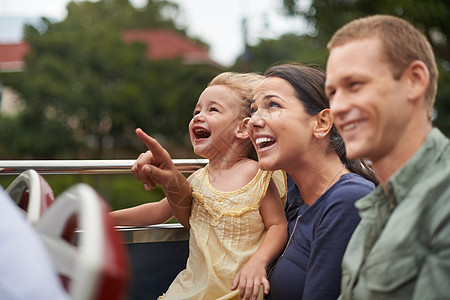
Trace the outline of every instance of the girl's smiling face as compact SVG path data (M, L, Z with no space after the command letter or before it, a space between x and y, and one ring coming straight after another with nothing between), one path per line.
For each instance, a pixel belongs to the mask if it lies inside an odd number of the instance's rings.
M292 162L300 162L304 152L308 151L313 135L314 118L305 112L303 104L296 96L295 90L286 80L276 77L269 77L262 82L256 89L254 99L251 106L252 116L248 123L250 137L257 151L260 168L269 170L282 169L287 171L293 167Z
M241 112L242 102L237 94L233 90L226 86L222 85L215 85L206 88L200 96L193 113L193 117L189 124L189 131L191 143L197 155L211 159L230 145L231 141L234 137L234 133L239 124L242 119Z

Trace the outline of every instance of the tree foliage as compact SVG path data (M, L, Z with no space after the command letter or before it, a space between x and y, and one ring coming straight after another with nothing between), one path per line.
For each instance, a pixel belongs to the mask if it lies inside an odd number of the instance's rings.
M300 0L283 0L286 13L290 15L299 15L303 17L315 27L318 38L326 43L336 30L353 19L370 15L379 14L387 14L397 16L407 20L411 22L425 34L432 44L437 54L437 56L448 61L450 60L450 2L446 0L375 0L312 0L309 8L305 10L299 8Z
M282 36L278 39L263 39L255 46L249 47L248 52L250 55L250 59L248 67L252 71L263 73L268 68L274 64L293 62L299 62L305 64L315 65L324 69L327 55L327 50L319 40L313 37L305 35L299 36L289 33ZM243 58L241 55L237 60L233 68L241 70L241 62Z
M354 19L376 14L387 14L397 16L409 21L422 31L431 43L435 52L440 73L436 101L436 118L433 123L442 130L448 137L450 134L450 1L446 0L312 0L311 5L305 8L300 5L301 0L283 0L284 7L286 15L304 17L315 30L311 36L301 36L297 44L294 37L283 36L279 41L262 41L256 49L252 49L256 61L252 61L253 66L259 66L289 59L304 62L314 62L318 59L314 55L323 59L324 64L327 55L321 50L326 50L326 44L337 29ZM313 42L306 42L312 37Z
M35 158L92 158L121 157L131 149L133 154L142 149L141 143L135 138L134 129L140 127L159 138L166 145L186 146L187 124L200 93L216 71L197 66L187 66L179 59L152 61L146 58L144 45L140 43L127 44L120 38L123 30L134 28L169 28L177 30L172 19L165 17L168 13L176 14L176 6L167 1L150 0L144 8L138 10L126 0L102 0L97 2L70 2L67 7L68 14L65 20L55 23L43 18L38 26L27 25L23 33L32 50L26 58L24 71L20 74L2 76L2 82L18 91L24 104L24 110L14 122L4 116L0 121L8 124L8 130L16 130L22 126L20 139L9 137L13 146L8 145L9 153L26 153Z

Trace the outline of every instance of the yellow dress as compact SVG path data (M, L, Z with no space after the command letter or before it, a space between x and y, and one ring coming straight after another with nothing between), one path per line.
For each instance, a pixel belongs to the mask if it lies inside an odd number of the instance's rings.
M259 211L260 200L264 197L271 177L276 184L284 206L286 195L286 177L283 171L265 171L259 170L253 179L245 186L237 190L229 192L218 191L209 183L209 164L191 180L193 200L190 221L190 237L189 246L190 252L185 271L181 271L161 299L219 299L239 299L236 292L230 290L234 278L238 272L260 245L265 235L265 226Z

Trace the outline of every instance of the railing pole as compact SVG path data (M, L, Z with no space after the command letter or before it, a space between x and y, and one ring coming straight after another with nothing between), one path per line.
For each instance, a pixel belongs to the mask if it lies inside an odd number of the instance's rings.
M18 175L29 169L33 169L42 174L120 174L131 173L131 168L135 161L136 160L0 160L0 175ZM185 173L191 173L207 164L208 160L206 159L174 159L172 160L179 171Z

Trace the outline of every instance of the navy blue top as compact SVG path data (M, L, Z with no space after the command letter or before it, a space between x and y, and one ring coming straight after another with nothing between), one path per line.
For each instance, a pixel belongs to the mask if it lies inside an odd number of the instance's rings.
M374 184L361 176L353 173L341 175L339 180L314 202L312 206L302 203L299 191L292 180L288 175L288 192L286 208L286 215L288 219L288 225L289 235L293 234L284 252L277 262L274 268L269 272L270 292L266 299L302 299L309 300L318 299L322 300L335 299L340 295L341 267L341 260L350 237L360 220L357 210L354 206L354 202L363 197L374 189Z

